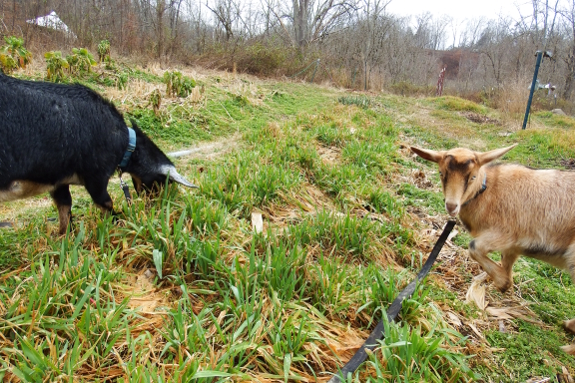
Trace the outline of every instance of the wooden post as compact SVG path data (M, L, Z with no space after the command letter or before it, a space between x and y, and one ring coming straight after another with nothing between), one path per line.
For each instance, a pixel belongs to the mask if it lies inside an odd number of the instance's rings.
M442 95L444 79L446 70L446 66L444 66L441 70L439 75L436 92L436 96L440 97Z

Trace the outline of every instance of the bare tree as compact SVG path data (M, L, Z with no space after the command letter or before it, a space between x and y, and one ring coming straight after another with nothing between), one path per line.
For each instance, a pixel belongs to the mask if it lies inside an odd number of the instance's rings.
M234 23L240 18L240 14L239 7L233 0L215 0L214 4L210 5L209 2L206 2L206 7L213 13L217 20L217 24L222 26L225 32L225 41L230 41L234 36Z
M562 59L566 63L565 84L563 88L562 97L566 99L572 99L573 84L575 77L575 0L570 0L570 1L567 7L560 12L565 21L564 27L566 32L566 38L568 42L565 54Z
M390 26L385 17L385 9L392 0L362 0L361 4L362 16L357 20L358 28L358 36L357 40L360 46L360 56L363 64L364 84L364 89L367 90L372 69L380 64L380 60L383 59L382 50L382 44L385 39L386 33Z
M478 41L475 45L478 50L484 58L483 64L486 68L485 72L485 82L490 84L490 78L494 80L497 87L501 86L506 76L505 70L509 68L506 65L508 58L509 49L512 44L513 37L512 32L509 27L509 21L504 19L489 22L487 27L483 31Z
M464 31L460 34L458 46L463 48L464 47L473 48L478 41L484 28L486 27L487 23L486 19L482 17L478 18L469 19L466 21L466 25Z
M351 16L353 11L357 10L357 0L292 0L291 7L280 7L279 2L274 4L279 8L271 9L280 24L283 32L287 34L293 45L301 50L310 43L325 37L338 28L342 28L342 20L347 16Z

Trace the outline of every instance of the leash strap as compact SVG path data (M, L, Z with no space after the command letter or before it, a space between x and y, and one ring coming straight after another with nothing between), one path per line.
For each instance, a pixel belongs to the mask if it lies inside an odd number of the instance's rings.
M129 206L131 203L131 197L128 185L126 184L122 178L122 174L123 174L121 170L119 170L119 172L120 184L126 199Z
M120 184L128 204L131 204L131 197L128 185L123 181L122 177L123 171L121 170L125 169L128 164L132 154L136 147L136 135L135 131L131 128L127 127L129 135L129 139L128 146L125 152L121 162L118 166L118 171L120 180Z
M421 281L427 275L435 261L454 226L456 221L448 221L444 228L440 237L432 250L430 255L415 279L408 286L403 289L387 310L387 321L393 322L401 310L403 300L409 298L414 293L417 283ZM354 372L368 357L366 350L374 350L378 345L378 340L384 339L384 323L382 319L377 325L364 343L344 367L327 382L330 383L339 383L346 377Z

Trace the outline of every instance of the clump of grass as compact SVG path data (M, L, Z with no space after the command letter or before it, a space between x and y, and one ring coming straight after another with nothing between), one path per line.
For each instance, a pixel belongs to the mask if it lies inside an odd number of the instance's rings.
M338 98L338 102L344 105L354 105L363 109L367 109L369 108L371 104L371 100L367 97L363 96L340 96L342 97Z
M420 381L431 382L458 381L470 378L475 379L477 378L465 361L469 358L451 350L453 345L448 331L436 328L429 332L425 332L420 328L413 328L384 322L386 336L377 350L371 357L369 363L376 372L377 376L392 381ZM452 367L457 364L457 368Z
M481 114L485 114L486 108L471 101L464 99L456 97L450 96L438 97L440 98L435 99L435 102L440 109L448 110L453 111L462 111L473 112Z
M146 109L136 109L132 111L130 116L135 120L140 128L150 135L152 139L156 140L160 139L166 143L173 145L177 143L180 145L191 145L198 140L203 140L211 137L210 132L207 132L204 124L206 123L201 116L195 116L187 119L182 116L175 113L167 112L171 117L170 122L164 120L166 116L159 112L157 116L154 111Z
M379 213L383 213L388 215L393 218L397 219L401 219L405 214L405 210L404 206L395 196L390 193L386 191L380 190L372 190L369 194L368 201L371 207L375 212Z
M342 147L351 136L349 132L339 127L338 127L336 123L332 123L328 125L322 125L316 128L317 140L323 144L327 146L331 146Z
M166 71L163 76L163 80L166 85L166 97L187 97L191 92L196 85L195 80L183 76L181 72L177 71Z
M442 213L444 209L443 204L443 197L440 193L436 193L428 190L420 189L415 186L411 184L405 183L399 186L398 194L406 198L406 203L410 205L414 205L423 206L430 208L435 213Z
M134 68L127 68L129 69L129 73L131 77L142 80L148 83L162 83L163 79L160 77L154 74L149 71L145 71L140 69Z
M274 165L269 163L268 157L255 151L235 155L231 158L226 168L220 167L208 170L202 174L202 190L207 196L221 202L230 213L245 217L251 213L253 207L261 207L277 200L282 192L288 191L296 187L302 181L299 171L290 167L289 164Z
M554 114L550 111L545 111L543 112L538 112L534 114L534 115L543 121L545 125L553 127L564 128L575 128L575 118L565 115Z
M290 230L290 234L296 238L303 245L310 245L317 242L321 247L321 252L325 254L336 254L355 257L365 255L370 245L369 237L371 232L374 228L373 223L366 219L358 219L350 215L340 216L342 217L331 215L328 211L324 211L302 222Z
M434 94L437 89L433 86L419 86L407 81L399 81L391 84L390 89L393 92L402 96L410 96L421 95L430 96Z
M384 172L389 168L390 162L394 159L396 151L395 145L391 142L373 143L358 141L355 140L348 143L342 151L342 157L345 161L360 167L371 169L377 169Z
M486 103L491 106L498 109L503 114L518 120L522 119L525 112L526 104L526 100L528 99L529 91L525 84L529 84L532 78L524 77L520 77L515 80L507 81L505 85L496 92L483 92L484 98Z
M509 137L511 142L515 142L519 141L519 145L509 152L504 158L504 160L538 168L554 168L562 166L561 161L575 157L575 139L569 130L561 129L553 129L549 131L538 129L528 129L519 131L514 135ZM503 146L499 143L497 147Z
M562 371L560 365L571 365L571 357L559 351L559 347L570 343L570 338L561 333L544 330L539 325L520 320L516 321L517 330L511 333L504 333L495 330L489 331L484 335L492 347L500 347L506 350L491 357L492 361L486 366L478 366L478 371L485 375L500 381L513 381L508 375L521 377L536 376L554 376ZM489 368L494 364L504 360L506 361L507 373L503 373L499 370ZM533 349L540 350L534 354Z

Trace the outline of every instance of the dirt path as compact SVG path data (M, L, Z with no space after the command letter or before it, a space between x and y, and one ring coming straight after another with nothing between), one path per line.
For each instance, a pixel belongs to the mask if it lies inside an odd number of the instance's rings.
M167 153L169 157L174 158L186 157L191 158L202 158L208 160L210 160L225 154L233 150L239 146L239 141L242 137L238 134L216 141L207 142L195 147Z

